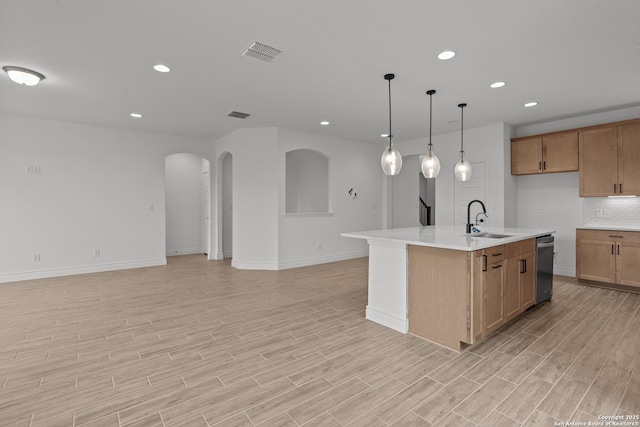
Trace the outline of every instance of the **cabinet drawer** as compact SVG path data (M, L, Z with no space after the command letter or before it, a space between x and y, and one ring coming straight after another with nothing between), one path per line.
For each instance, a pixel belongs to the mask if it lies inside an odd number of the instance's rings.
M505 250L505 256L507 259L523 255L524 254L535 251L535 239L528 239L521 241L507 244Z
M640 232L621 231L613 230L592 230L576 229L576 239L581 240L614 241L619 241L640 242Z
M497 245L499 246L492 247L485 249L485 254L487 257L487 264L491 264L495 262L501 261L505 259L505 245Z

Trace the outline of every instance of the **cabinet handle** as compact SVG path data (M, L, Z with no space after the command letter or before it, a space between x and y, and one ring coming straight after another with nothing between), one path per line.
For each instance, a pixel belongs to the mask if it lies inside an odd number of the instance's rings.
M624 238L624 236L614 235L609 235L609 237L614 238Z
M617 245L617 254L620 255L620 245Z
M495 265L497 266L492 266L492 270L493 269L501 268L503 266L501 265Z
M543 169L546 169L546 161L543 161Z
M487 255L482 255L483 259L483 267L482 271L487 271Z
M539 170L542 170L542 162L539 162Z
M500 256L503 254L501 253L493 253L492 255L493 257Z
M526 274L527 270L527 261L526 259L522 260L524 261L524 271Z
M614 244L612 244L611 247L611 254L614 254Z
M619 193L622 194L622 183L619 183Z
M525 266L526 261L527 260L523 259L521 261L521 269L520 274L524 274L526 271L526 264Z
M617 184L614 184L614 191L613 189L614 195L617 191L616 192L617 187Z

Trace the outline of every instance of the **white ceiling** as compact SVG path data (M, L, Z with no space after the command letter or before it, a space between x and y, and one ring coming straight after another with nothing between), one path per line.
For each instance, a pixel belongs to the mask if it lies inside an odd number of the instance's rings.
M23 88L11 82L3 72L0 78L0 112L214 139L240 127L281 127L382 144L388 127L387 84L382 75L396 73L392 82L393 130L396 141L410 140L428 135L428 89L437 89L433 99L434 135L459 130L459 103L466 101L465 128L500 122L518 126L640 104L640 0L627 0L224 0L0 0L0 66L13 65L35 69L47 76L40 86ZM285 51L272 63L264 63L239 55L252 39ZM439 61L435 56L445 48L458 52L451 61ZM245 120L225 117L232 109L252 114ZM165 75L151 69L156 62L170 66L173 71ZM488 87L495 80L505 80L507 85L499 90ZM533 100L540 102L536 108L524 108L523 103ZM141 120L128 117L131 111L145 114ZM331 120L331 127L319 126L320 120Z

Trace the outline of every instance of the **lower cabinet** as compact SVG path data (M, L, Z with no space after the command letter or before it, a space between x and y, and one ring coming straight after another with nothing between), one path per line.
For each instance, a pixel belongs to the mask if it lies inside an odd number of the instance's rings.
M640 232L636 232L608 230L591 230L577 229L576 234L576 272L577 279L629 286L640 287Z
M507 246L508 254L509 258L506 260L505 299L505 317L507 322L515 318L528 308L534 305L535 301L535 243L533 239L515 243Z
M529 239L522 241L498 246L480 251L473 258L481 263L481 268L474 268L474 284L481 288L480 322L482 326L480 335L473 335L476 339L486 337L521 314L535 303L535 239Z

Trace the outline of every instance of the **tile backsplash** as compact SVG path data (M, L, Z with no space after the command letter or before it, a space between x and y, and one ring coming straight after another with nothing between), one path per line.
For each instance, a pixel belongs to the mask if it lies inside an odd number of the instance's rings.
M640 197L634 198L584 198L584 204L583 217L585 225L627 225L640 226ZM599 217L599 210L602 210L602 217ZM605 218L610 212L610 218Z

